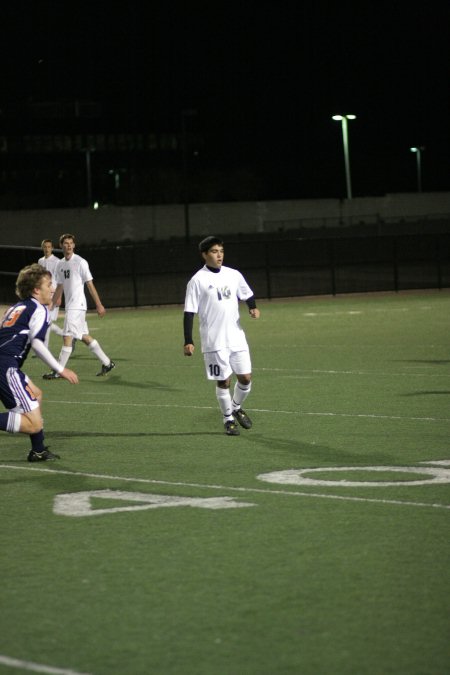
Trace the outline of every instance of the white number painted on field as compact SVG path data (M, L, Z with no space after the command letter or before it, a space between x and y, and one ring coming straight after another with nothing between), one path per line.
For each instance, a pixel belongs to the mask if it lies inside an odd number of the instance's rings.
M55 514L76 517L94 516L120 512L139 511L167 507L175 507L186 506L214 510L219 509L242 508L256 505L249 502L239 502L230 497L196 498L122 491L118 491L106 489L56 495L54 502L53 510ZM91 500L93 498L133 502L138 502L140 504L115 507L101 508L93 508Z
M419 463L427 466L422 467L404 466L379 466L321 467L285 470L272 472L258 475L258 479L264 482L289 485L318 486L361 487L412 486L450 483L450 467L450 460L438 460ZM396 481L392 480L381 480L355 481L343 479L336 480L312 478L308 476L315 473L350 473L348 472L388 473L417 474L417 479ZM429 477L423 479L424 475Z

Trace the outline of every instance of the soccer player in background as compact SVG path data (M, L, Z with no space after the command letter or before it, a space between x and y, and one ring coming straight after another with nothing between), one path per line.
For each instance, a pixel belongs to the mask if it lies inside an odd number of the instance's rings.
M10 433L22 433L30 435L31 448L27 457L30 462L53 460L59 457L48 450L44 443L43 421L41 412L42 392L21 369L31 348L48 366L52 368L63 378L74 384L78 383L78 378L75 372L59 365L44 343L50 320L47 307L51 303L53 292L51 274L37 263L21 269L16 282L16 293L20 300L6 311L0 323L0 399L9 412L0 413L0 429Z
M38 263L51 273L52 279L52 283L53 293L56 289L57 283L56 285L55 273L56 267L60 259L53 254L53 243L51 239L44 239L41 243L41 248L44 254L43 257L39 258ZM54 306L49 312L51 321L49 330L47 331L45 339L45 345L48 349L49 345L50 330L51 331L62 337L63 335L63 331L56 323L59 311L59 306Z
M205 264L191 279L187 286L184 310L184 356L193 356L194 346L192 335L194 313L198 314L201 344L205 365L207 378L216 382L216 395L223 417L224 428L227 435L235 436L240 434L236 421L245 429L252 428L252 421L241 406L251 391L251 362L248 344L239 319L239 299L246 302L251 317L257 319L260 315L253 292L240 272L231 268L223 266L224 250L223 242L218 236L208 236L200 242L199 249ZM230 389L233 372L237 379L231 396Z
M64 291L65 301L65 317L63 333L63 345L58 360L59 364L65 367L72 353L73 339L81 340L102 363L102 367L96 376L104 376L114 368L115 364L103 351L98 341L90 335L86 320L87 304L84 288L85 284L95 304L97 313L102 318L106 312L93 282L93 278L87 261L75 253L75 237L71 234L63 234L59 241L64 256L57 265L55 274L57 285L53 300L53 306L58 305ZM44 379L51 380L59 378L59 374L55 370L43 375Z

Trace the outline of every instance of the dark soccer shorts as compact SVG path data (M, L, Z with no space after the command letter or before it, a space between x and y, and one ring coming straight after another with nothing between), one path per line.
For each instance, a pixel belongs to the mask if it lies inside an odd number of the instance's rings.
M0 398L4 405L8 410L12 410L16 412L30 412L40 406L39 403L33 394L29 384L29 377L17 367L0 368Z

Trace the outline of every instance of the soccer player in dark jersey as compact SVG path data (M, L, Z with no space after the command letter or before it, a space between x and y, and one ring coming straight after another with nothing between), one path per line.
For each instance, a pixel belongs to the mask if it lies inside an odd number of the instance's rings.
M33 264L21 270L16 281L16 294L21 300L6 311L0 323L0 399L9 412L0 413L0 430L12 433L22 433L30 435L31 445L27 460L32 462L56 459L60 456L51 453L44 444L43 422L41 412L42 392L21 369L31 348L49 367L57 371L61 377L73 384L78 383L78 377L74 371L61 367L44 343L46 334L50 321L48 306L51 302L53 293L51 273L38 264Z

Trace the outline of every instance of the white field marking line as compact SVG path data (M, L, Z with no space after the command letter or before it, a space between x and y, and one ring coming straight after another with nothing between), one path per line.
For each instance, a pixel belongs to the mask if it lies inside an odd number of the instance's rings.
M251 412L258 412L280 414L311 416L341 417L358 418L382 419L391 420L422 421L438 421L449 422L450 418L420 417L397 416L376 414L343 413L327 412L288 411L264 409L247 409Z
M70 669L58 668L32 662L17 659L5 656L6 655L0 655L0 664L8 666L12 668L18 668L25 670L53 675L90 675L90 674L72 670Z
M345 371L345 370L298 369L294 368L268 368L264 367L260 368L254 368L253 371L266 372L294 373L311 374L315 374L350 375L360 375L374 377L374 376L381 377L401 376L412 377L444 377L448 380L448 373L433 373L431 366L408 366L408 368L428 368L427 372L420 373L416 372L390 372L388 373L376 371L354 370Z
M370 314L372 311L380 313L402 312L403 313L411 311L409 307L383 307L379 308L362 309L344 310L330 310L321 311L321 310L309 312L302 312L302 316L312 317L316 317L340 315L353 315ZM418 308L421 311L429 311L433 309L433 306L422 306Z
M302 316L312 317L316 317L342 315L357 315L368 314L370 315L371 311L378 312L386 313L391 312L402 312L402 313L411 311L409 307L392 307L390 308L371 308L371 310L364 309L342 310L337 310L323 311L319 310L315 312L303 312ZM429 310L433 308L424 306L419 308L421 310Z
M344 311L338 311L320 312L322 311L316 312L306 312L302 313L302 316L309 317L320 317L324 316L345 315L360 315L364 313L362 310L346 310Z
M288 491L258 488L215 485L216 484L204 484L141 478L123 477L119 476L53 469L49 469L37 467L24 467L12 465L0 465L0 469L6 469L30 471L34 471L52 474L76 476L106 480L137 483L164 485L176 487L184 487L219 490L223 492L231 491L233 492L302 497L343 501L359 502L394 505L450 509L450 505L444 504L370 498L336 495L295 491ZM417 471L420 473L420 466Z
M371 414L347 413L326 412L288 411L282 410L264 409L248 408L248 412L262 412L266 414L280 414L289 415L312 416L338 417L361 418L414 421L450 422L450 418L420 417L398 416ZM162 404L107 402L90 401L65 401L64 403L76 405L127 407L164 408L181 409L210 410L216 410L216 407L212 406ZM46 399L45 403L61 404L61 400L57 400Z
M344 344L316 343L312 344L308 342L302 343L295 343L291 342L287 343L283 343L278 341L276 346L280 348L315 349L330 349L331 346L334 350L341 349L348 349L348 346ZM416 344L415 347L428 350L437 348L440 349L446 349L446 344L431 344L427 343L425 344ZM359 346L360 349L380 349L380 344L365 343ZM386 349L398 349L400 344L396 343L388 344L384 343L383 347ZM179 364L175 364L177 365L172 367L186 367ZM161 367L170 367L172 366L162 364ZM156 366L161 364L155 362ZM255 367L254 370L259 369Z

